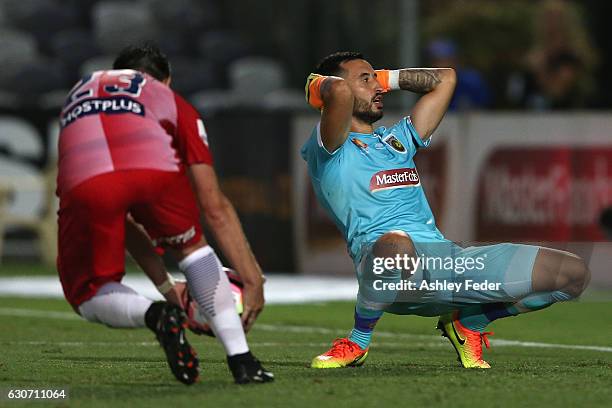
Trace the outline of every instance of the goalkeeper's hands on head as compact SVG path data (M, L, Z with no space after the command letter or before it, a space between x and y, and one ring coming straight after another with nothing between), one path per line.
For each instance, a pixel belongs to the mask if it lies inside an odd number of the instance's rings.
M314 73L311 73L307 78L305 89L305 96L309 105L318 110L322 109L324 104L321 92L321 87L324 81L331 77L329 77ZM383 92L400 89L399 84L399 70L394 70L380 69L375 71L377 75L377 79L383 88Z

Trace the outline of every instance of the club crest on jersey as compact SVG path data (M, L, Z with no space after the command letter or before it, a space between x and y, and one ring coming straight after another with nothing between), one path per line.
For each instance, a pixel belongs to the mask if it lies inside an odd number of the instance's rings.
M391 135L387 136L383 141L393 148L396 151L400 153L406 153L406 149L402 143L400 141L395 135L391 134Z
M420 178L415 168L401 168L399 169L387 170L379 171L372 176L370 182L370 191L373 193L378 191L399 188L415 187L420 186Z

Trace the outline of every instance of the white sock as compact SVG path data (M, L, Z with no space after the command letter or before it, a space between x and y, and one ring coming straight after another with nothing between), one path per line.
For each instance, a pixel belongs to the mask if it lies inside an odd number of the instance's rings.
M213 249L209 246L205 246L194 251L180 262L179 266L185 275L191 295L196 301L201 312L207 320L216 336L222 343L228 356L245 353L249 351L241 321L236 311L229 281Z
M82 317L91 322L101 323L111 327L120 328L139 328L145 326L145 313L153 302L132 289L118 282L111 282L102 286L94 297L83 303L79 307L79 311Z

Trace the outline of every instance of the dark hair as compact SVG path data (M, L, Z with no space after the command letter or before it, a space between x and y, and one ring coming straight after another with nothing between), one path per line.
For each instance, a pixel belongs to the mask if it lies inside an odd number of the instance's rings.
M319 62L315 68L315 73L326 76L331 76L329 75L337 76L341 74L343 70L340 66L343 62L358 59L365 59L363 55L359 52L345 51L336 52L325 57Z
M131 45L124 48L118 55L113 64L113 69L134 69L148 74L161 81L167 79L170 75L170 65L166 55L162 53L160 49L154 44L147 43L139 46Z

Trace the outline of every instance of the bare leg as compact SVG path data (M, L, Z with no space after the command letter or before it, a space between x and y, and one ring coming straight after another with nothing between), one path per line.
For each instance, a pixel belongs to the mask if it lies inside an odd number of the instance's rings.
M461 323L473 330L482 331L492 321L502 318L543 309L555 303L574 299L580 296L590 281L590 272L586 264L580 257L568 252L546 248L540 248L535 260L532 273L532 292L515 303L496 303L470 307L461 311Z
M577 297L584 291L590 280L590 272L584 261L578 256L568 252L545 248L541 248L538 253L534 265L532 277L532 287L534 292L538 292L560 290L569 294L573 297Z
M545 308L556 302L574 299L580 296L590 281L590 272L584 261L579 257L568 252L545 248L540 248L534 264L532 276L532 285L533 293L520 300L511 306L517 313L525 313Z

